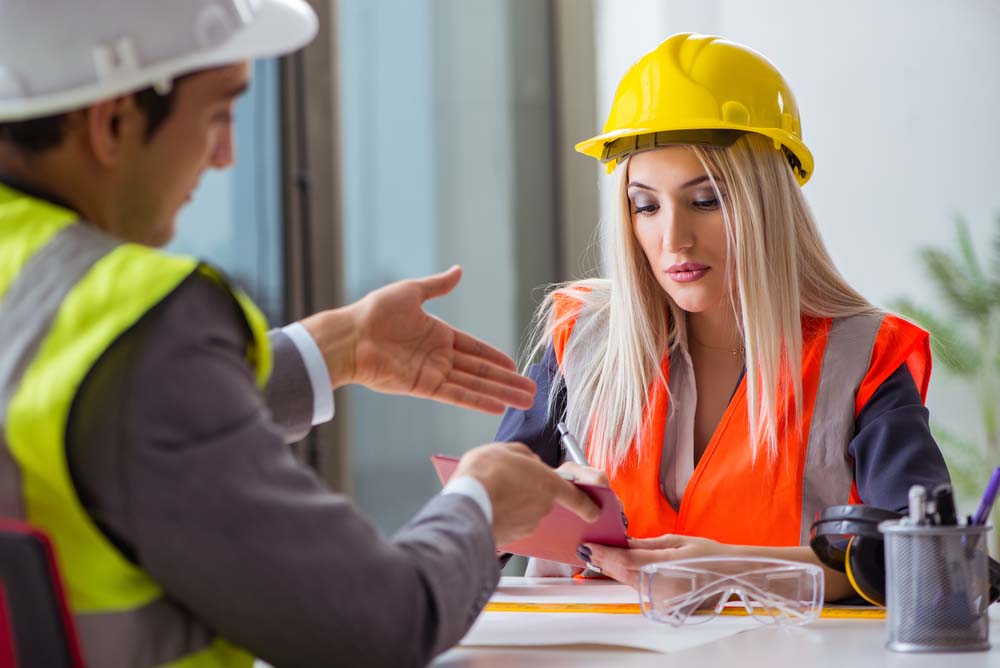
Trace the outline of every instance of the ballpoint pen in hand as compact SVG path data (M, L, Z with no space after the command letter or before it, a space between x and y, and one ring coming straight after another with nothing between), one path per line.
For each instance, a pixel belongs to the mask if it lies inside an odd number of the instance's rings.
M564 423L560 421L556 426L560 435L560 442L572 461L579 465L589 467L590 465L580 447ZM621 517L623 524L627 530L628 524L627 518L623 510Z
M1000 466L993 473L988 483L980 504L973 518L973 524L985 524L987 521L997 497L998 491L1000 491Z
M556 426L560 435L560 443L573 462L581 466L590 467L585 456L580 447L564 423L560 421Z

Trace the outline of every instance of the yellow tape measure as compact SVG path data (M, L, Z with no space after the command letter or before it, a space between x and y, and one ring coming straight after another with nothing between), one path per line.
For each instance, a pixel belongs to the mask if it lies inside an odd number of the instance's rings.
M613 614L641 614L640 606L636 604L566 603L536 603L490 602L485 607L485 612L524 612L547 613L590 613ZM834 619L885 619L886 615L884 608L852 606L825 606L821 613L821 618ZM728 616L749 616L744 608L730 607L723 610L721 614Z
M641 614L639 604L547 603L524 603L502 602L489 602L485 607L485 612L533 612L556 613L593 613L616 614Z

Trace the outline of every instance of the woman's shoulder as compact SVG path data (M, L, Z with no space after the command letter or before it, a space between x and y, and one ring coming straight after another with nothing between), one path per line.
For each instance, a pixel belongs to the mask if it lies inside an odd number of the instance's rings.
M557 319L573 315L578 315L583 312L602 308L607 304L611 294L611 281L605 278L590 278L561 284L552 291L552 307Z
M931 369L931 358L928 332L916 324L895 313L873 309L871 312L828 319L830 336L836 335L840 342L866 342L863 346L853 345L848 347L865 357L867 369L856 396L856 412L860 411L881 385L885 382L899 369L905 366L919 390L921 398L925 397Z
M575 326L578 319L587 318L606 309L610 297L611 285L609 279L584 279L560 285L551 294L554 330L572 330Z
M858 314L827 318L802 317L804 339L808 333L817 332L827 328L862 332L861 330L869 331L876 343L876 347L890 349L900 346L910 346L929 337L928 332L903 316L891 312L873 308L871 311Z
M608 279L587 279L565 284L557 288L551 294L552 306L551 315L552 319L551 328L553 345L561 364L563 353L569 344L571 336L576 332L578 340L581 331L585 332L588 338L598 335L607 312L611 288Z
M832 329L867 329L881 336L923 337L928 333L918 325L900 315L872 307L871 311L839 316L819 316L802 314L801 320L803 339L807 340L816 335L825 333Z

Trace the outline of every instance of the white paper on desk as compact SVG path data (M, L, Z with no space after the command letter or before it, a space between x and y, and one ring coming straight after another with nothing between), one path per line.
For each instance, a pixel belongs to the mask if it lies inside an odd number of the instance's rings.
M512 603L585 604L639 604L638 594L633 588L609 579L588 579L529 577L502 577L496 591L490 600L494 602Z
M664 653L674 652L709 643L761 625L749 618L720 617L699 625L676 628L654 622L640 615L586 613L487 612L480 617L459 644L463 646L491 646L518 647L599 645L632 648Z

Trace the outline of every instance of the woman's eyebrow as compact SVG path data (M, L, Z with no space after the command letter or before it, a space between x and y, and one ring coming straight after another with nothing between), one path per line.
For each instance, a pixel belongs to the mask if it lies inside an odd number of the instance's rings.
M685 189L702 183L710 179L707 174L695 178L681 185L678 189ZM637 188L656 192L656 189L641 182L633 181L628 184L626 188Z
M680 189L688 188L709 180L709 176L707 174L691 180L681 185Z

